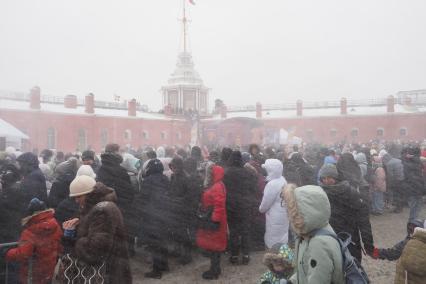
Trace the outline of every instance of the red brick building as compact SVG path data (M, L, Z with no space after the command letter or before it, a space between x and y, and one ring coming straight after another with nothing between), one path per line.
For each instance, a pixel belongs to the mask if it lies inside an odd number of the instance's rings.
M113 141L122 145L129 145L135 148L146 145L185 145L190 139L190 128L188 123L185 119L168 117L162 114L150 113L140 110L135 100L127 102L127 108L122 104L111 103L110 106L101 106L103 102L95 102L93 94L87 95L83 101L79 102L76 96L68 96L62 99L58 98L49 101L41 96L39 87L34 87L28 96L4 95L0 98L0 118L11 124L29 136L28 140L23 143L23 150L43 149L47 148L68 151L83 150L90 148L96 151L101 151L106 144Z
M426 91L420 91L391 96L386 99L362 102L343 99L339 102L318 102L310 104L299 101L294 104L277 106L263 106L259 103L255 106L249 107L229 108L223 107L221 113L202 116L197 124L181 115L153 113L146 111L134 100L122 104L96 101L92 94L87 95L83 101L72 95L62 98L47 98L41 95L40 88L34 87L29 94L12 94L8 93L0 95L0 117L30 137L23 141L22 150L28 150L49 148L65 151L85 150L89 148L100 152L107 143L112 142L137 148L141 146L186 145L198 140L200 144L223 145L246 145L250 143L271 144L283 144L290 143L297 137L304 141L330 143L345 141L352 142L364 142L372 139L395 140L423 140L426 136Z

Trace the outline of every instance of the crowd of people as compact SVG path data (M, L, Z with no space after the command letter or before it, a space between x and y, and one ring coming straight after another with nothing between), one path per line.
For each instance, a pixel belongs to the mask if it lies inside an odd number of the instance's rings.
M203 255L210 258L210 268L200 276L204 279L219 279L221 272L221 256L226 251L231 265L248 265L252 251L266 251L264 262L268 270L259 280L260 284L293 283L345 283L344 258L339 242L328 235L347 233L352 237L348 249L359 265L364 255L377 259L398 260L395 283L424 283L426 275L424 252L426 248L426 233L423 220L419 220L425 194L426 146L417 144L389 144L371 143L363 145L335 145L328 147L310 145L279 147L262 147L255 144L243 147L209 149L196 146L191 148L161 147L137 151L109 143L99 156L89 149L81 153L65 153L46 149L39 153L22 153L10 147L0 154L0 244L19 241L16 247L0 246L0 262L8 262L9 283L24 283L31 271L34 283L59 283L70 277L70 266L76 264L93 268L104 283L132 283L130 260L140 246L152 255L152 268L144 277L158 279L170 271L169 258L176 257L183 266L193 262L194 250L201 250ZM370 214L401 213L404 206L408 206L407 237L392 248L376 248L370 222ZM30 272L28 262L32 262Z

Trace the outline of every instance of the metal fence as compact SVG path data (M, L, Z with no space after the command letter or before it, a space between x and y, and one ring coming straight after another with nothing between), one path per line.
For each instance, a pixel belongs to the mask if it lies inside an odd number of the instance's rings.
M4 265L5 265L4 269L5 270L0 273L0 282L2 278L4 281L0 283L4 283L8 284L10 279L10 273L9 268L10 270L10 265L6 260ZM28 267L27 284L32 284L33 282L32 276L33 264L33 259L31 256L28 262ZM1 243L0 245L0 249L11 248L17 247L19 243L15 242L10 242L12 243ZM17 277L18 277L19 280L19 274Z

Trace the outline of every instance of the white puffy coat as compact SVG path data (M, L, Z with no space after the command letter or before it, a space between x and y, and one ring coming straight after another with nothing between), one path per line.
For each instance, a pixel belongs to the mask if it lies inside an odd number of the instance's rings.
M259 208L259 212L266 214L266 222L265 243L268 248L272 248L273 245L277 243L288 243L288 238L289 222L285 205L282 200L281 195L282 188L288 183L282 175L283 167L282 163L276 159L268 159L262 167L265 169L268 175L267 178L268 183L265 188L263 198Z

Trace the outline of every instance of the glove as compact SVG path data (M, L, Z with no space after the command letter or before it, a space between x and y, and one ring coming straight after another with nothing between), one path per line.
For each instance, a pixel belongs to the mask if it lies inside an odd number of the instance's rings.
M64 232L64 237L70 238L74 238L76 234L76 230L74 229L65 229Z
M378 259L379 257L379 249L378 248L374 248L373 251L372 257L375 259Z

